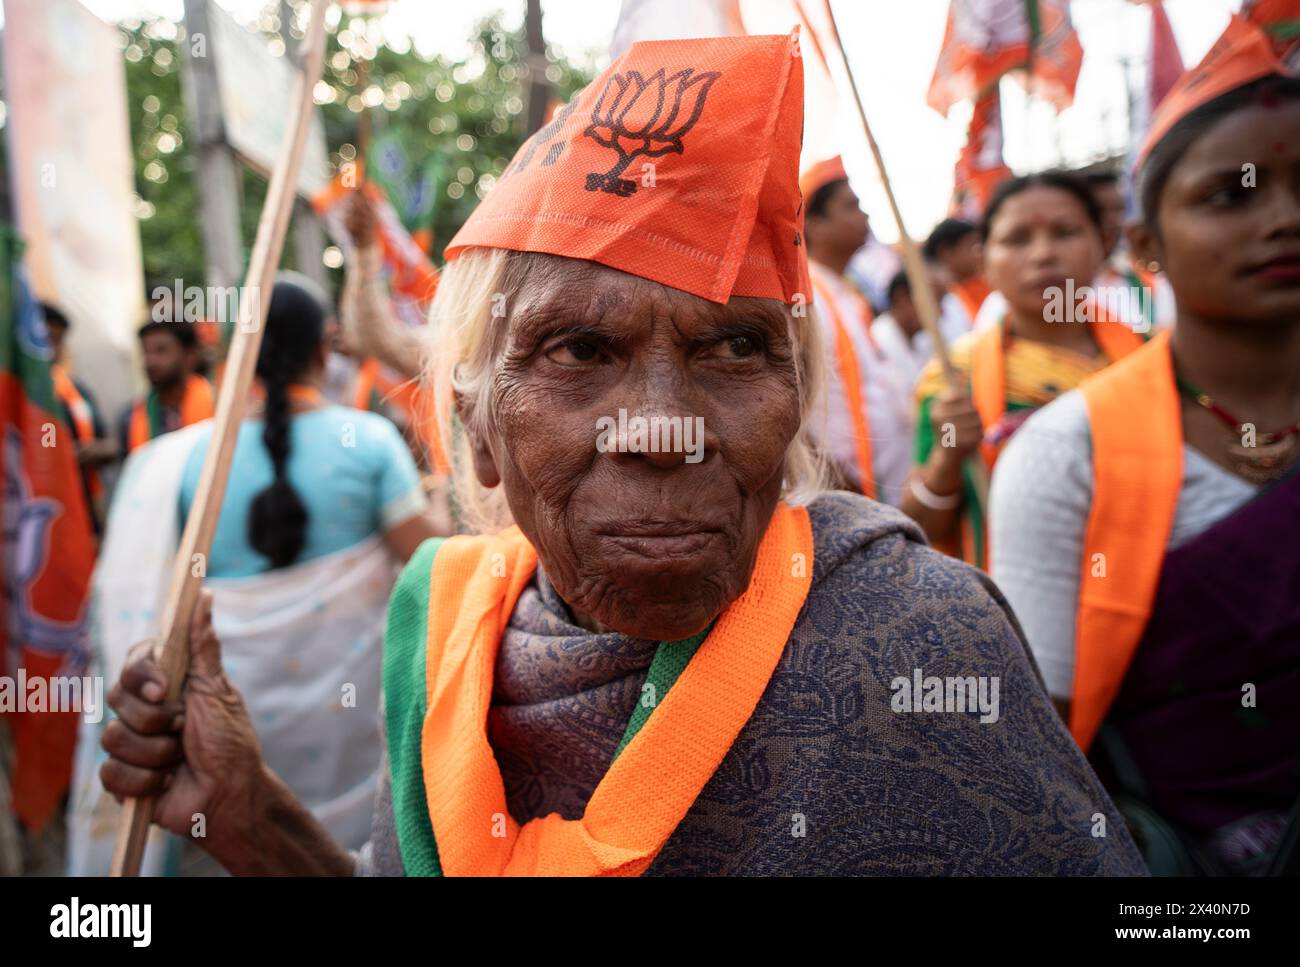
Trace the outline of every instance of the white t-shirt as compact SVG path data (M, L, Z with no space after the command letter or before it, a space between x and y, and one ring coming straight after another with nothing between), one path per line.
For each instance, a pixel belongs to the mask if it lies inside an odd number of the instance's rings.
M822 304L823 292L830 292L853 344L871 432L872 460L880 500L897 506L911 466L912 389L895 372L882 350L872 343L860 301L847 282L823 266L810 262L810 271L815 278L814 299L824 344L826 393L821 410L812 414L812 430L843 474L854 484L860 487L853 419L837 365L834 316Z
M911 391L924 368L934 355L929 334L923 328L909 337L905 334L890 312L878 316L871 328L872 336L899 378ZM958 300L949 295L942 301L939 328L946 346L950 346L969 330L969 321Z

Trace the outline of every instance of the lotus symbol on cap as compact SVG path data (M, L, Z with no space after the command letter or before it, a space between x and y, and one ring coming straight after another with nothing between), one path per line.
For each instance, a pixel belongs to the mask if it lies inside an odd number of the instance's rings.
M710 87L720 77L720 72L698 72L693 68L687 68L666 77L661 67L647 78L638 71L614 74L607 81L592 111L592 122L583 133L603 146L618 153L618 161L608 172L587 174L585 188L590 191L598 190L624 197L635 193L637 182L620 177L634 159L659 157L671 153L683 153L682 138L695 124L701 113Z

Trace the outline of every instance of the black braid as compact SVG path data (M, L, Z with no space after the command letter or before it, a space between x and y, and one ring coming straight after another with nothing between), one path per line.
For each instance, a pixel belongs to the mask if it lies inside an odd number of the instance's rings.
M270 560L272 569L287 567L296 561L305 544L309 516L306 506L288 479L286 470L289 456L291 416L288 386L303 375L318 351L324 332L325 308L319 297L305 286L282 278L274 286L266 327L255 370L265 390L263 442L272 462L274 477L272 484L255 496L249 508L248 538L252 547Z

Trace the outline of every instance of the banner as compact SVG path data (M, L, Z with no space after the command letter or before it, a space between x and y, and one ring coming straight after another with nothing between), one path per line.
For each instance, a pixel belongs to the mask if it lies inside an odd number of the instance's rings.
M224 132L229 145L253 167L269 175L288 135L287 126L291 114L289 103L294 94L297 71L289 57L272 55L264 38L255 31L242 27L219 4L208 2L208 21L212 34L208 56L214 56ZM329 170L323 125L319 113L314 110L296 189L305 198L309 199L327 186Z
M130 141L124 64L116 28L101 21L75 0L43 0L39 3L6 1L3 33L10 173L18 227L26 244L25 265L36 298L56 305L72 320L68 344L72 372L89 385L104 413L115 414L132 399L138 368L136 330L144 322L143 274L134 191L134 168Z

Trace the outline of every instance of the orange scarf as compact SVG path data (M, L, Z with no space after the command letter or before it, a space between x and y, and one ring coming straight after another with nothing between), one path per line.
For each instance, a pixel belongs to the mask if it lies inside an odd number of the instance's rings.
M856 456L862 493L872 499L877 499L877 488L875 483L870 418L862 388L861 375L857 355L849 329L839 310L835 294L827 284L818 278L816 270L810 268L811 281L818 298L818 307L824 307L832 323L835 335L835 356L838 375L843 387L853 426ZM870 317L864 317L863 324L869 325Z
M955 283L950 290L962 304L966 311L973 327L980 308L992 290L982 274L977 274L962 282Z
M1005 334L1006 322L997 326L990 326L975 337L970 359L970 377L973 402L986 429L992 426L1002 418L1006 409ZM1145 340L1125 324L1103 320L1087 324L1093 340L1112 364L1145 345ZM983 443L980 449L985 463L991 472L1002 446Z
M974 338L970 360L970 376L972 400L986 430L1001 420L1006 411L1005 329L1006 321L979 332ZM1145 345L1145 340L1126 325L1104 320L1088 323L1092 337L1109 361L1113 363ZM989 530L988 521L984 521L982 553L977 553L975 534L968 515L961 516L961 557L985 570L990 559ZM980 454L990 474L1006 440L997 444L981 443ZM950 545L942 548L951 554Z
M55 394L68 410L72 418L74 431L79 442L92 442L95 438L93 419L89 406L62 365L54 362L50 370Z
M189 426L212 417L215 411L212 387L205 378L192 374L186 382L180 408L180 427ZM129 427L128 450L132 451L150 441L152 436L148 412L148 394L134 403Z
M64 367L58 363L52 363L50 371L56 396L68 411L73 422L73 428L77 443L92 443L96 438L92 411ZM104 493L104 486L99 474L93 469L83 469L92 498L98 498Z
M1069 726L1080 747L1087 751L1118 692L1150 618L1182 483L1183 447L1181 405L1176 385L1168 332L1162 332L1129 358L1081 385L1088 411L1093 453L1094 492L1085 535L1076 630L1076 657Z
M439 549L432 568L426 661L427 710L422 728L421 757L428 810L444 875L638 876L646 870L713 776L766 689L811 586L813 543L807 511L780 503L764 535L748 589L725 610L689 664L597 786L580 820L565 820L555 813L520 825L509 815L502 778L486 733L498 646L518 599L537 567L536 551L516 526L492 537L452 537Z

